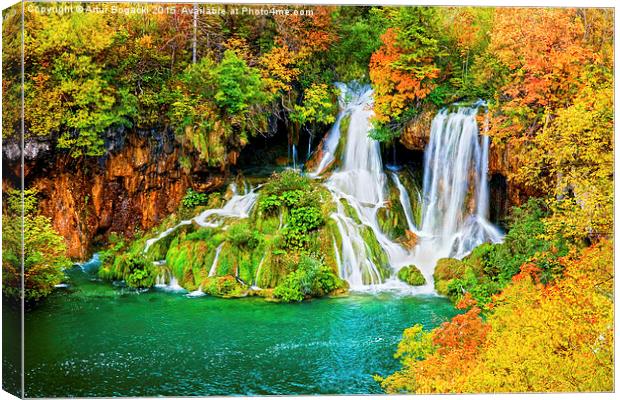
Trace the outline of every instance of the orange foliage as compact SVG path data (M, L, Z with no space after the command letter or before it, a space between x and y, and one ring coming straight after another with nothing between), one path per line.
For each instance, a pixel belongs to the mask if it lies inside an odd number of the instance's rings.
M429 55L420 56L416 61L423 67L414 69L402 67L399 63L401 56L407 52L398 45L397 37L399 31L395 28L389 28L381 37L383 44L371 57L369 68L369 74L375 90L375 119L381 123L388 123L392 117L398 117L411 102L425 98L434 88L433 79L439 76L440 69L433 65L433 57Z
M613 389L613 244L606 239L584 250L578 257L574 251L560 260L565 269L562 277L545 287L538 278L538 268L532 264L524 264L521 271L504 291L495 298L495 306L490 310L485 323L480 316L480 309L475 306L465 313L455 317L429 333L419 333L412 344L401 342L398 354L403 354L406 346L415 350L427 335L432 335L432 346L427 345L423 358L403 358L403 369L383 380L382 385L388 392L445 393L451 392L480 393L488 392L609 391Z
M574 9L546 8L533 9L527 8L503 8L497 10L488 51L510 70L504 86L500 89L502 94L509 99L501 105L502 116L497 118L492 126L491 133L503 137L514 134L532 134L535 128L541 124L540 118L550 110L569 105L580 84L579 77L585 66L600 61L599 55L591 50L586 41L583 21Z
M309 16L303 15L275 15L274 19L276 23L278 35L275 42L281 46L289 48L292 52L300 54L302 59L308 57L314 53L328 50L331 44L337 40L335 30L332 24L331 14L335 8L332 6L315 6L313 9L313 14Z

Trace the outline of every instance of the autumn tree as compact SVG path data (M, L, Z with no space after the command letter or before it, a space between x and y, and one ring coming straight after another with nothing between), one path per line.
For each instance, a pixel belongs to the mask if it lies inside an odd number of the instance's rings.
M387 392L438 393L549 392L613 391L613 345L614 341L613 320L613 243L604 240L579 254L575 252L563 258L564 272L562 277L546 285L541 282L539 269L535 263L525 263L510 285L494 300L494 306L483 321L475 304L467 295L461 305L472 308L430 332L425 332L418 326L406 330L395 356L401 359L403 369L380 381Z
M439 41L437 37L437 29L436 10L426 7L402 7L389 13L391 25L381 37L383 45L372 55L370 62L370 76L375 92L375 121L379 124L387 124L393 121L400 122L407 109L418 105L435 87L435 79L440 75L440 70L436 64L436 59L440 54Z

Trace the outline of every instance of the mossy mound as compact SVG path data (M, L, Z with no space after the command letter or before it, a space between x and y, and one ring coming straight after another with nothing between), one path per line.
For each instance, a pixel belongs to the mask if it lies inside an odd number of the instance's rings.
M221 276L208 278L202 283L202 288L203 292L209 295L217 297L230 298L244 297L248 295L248 290L246 286L241 283L232 275Z
M155 284L158 276L174 277L182 287L190 291L201 290L206 294L222 297L236 297L248 295L273 296L276 287L283 291L287 281L292 288L298 287L294 283L293 274L303 281L302 300L308 297L321 296L346 289L346 283L339 279L334 244L333 221L328 217L336 210L331 194L318 182L305 177L294 171L284 171L278 174L273 174L261 189L256 204L247 218L228 218L218 227L204 228L191 223L179 227L164 238L154 243L145 255L143 251L147 238L157 237L159 233L179 224L178 218L168 218L163 224L129 245L114 247L114 254L106 260L102 275L106 279L121 279L134 282L141 287L149 287ZM136 268L127 265L126 258L138 257L148 261L135 262ZM383 252L372 250L378 264L388 261L379 259ZM299 298L299 293L289 294L275 298ZM165 259L165 265L152 266L153 262ZM319 265L320 268L304 268L306 264ZM369 238L370 248L379 247ZM231 197L231 193L222 193L221 198ZM244 182L236 182L239 187ZM142 272L134 273L138 269Z
M283 302L298 302L311 297L320 297L328 294L340 292L347 287L346 282L341 279L335 274L331 268L325 265L320 261L308 256L302 255L294 270L287 275L285 280L273 290L273 297Z
M414 265L410 265L402 268L399 270L397 275L400 280L410 285L415 286L421 286L426 284L426 280L418 268Z

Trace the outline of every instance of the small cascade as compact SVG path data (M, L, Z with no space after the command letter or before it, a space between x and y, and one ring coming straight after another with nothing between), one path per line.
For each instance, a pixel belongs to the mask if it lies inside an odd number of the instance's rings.
M156 276L155 283L154 287L161 290L171 292L185 292L186 290L179 285L178 281L174 275L168 270L164 268L160 268L160 273ZM157 266L161 266L165 265L165 261L159 261L152 263Z
M360 86L356 84L346 85L342 83L335 84L339 91L339 112L334 123L327 136L323 144L323 155L316 169L311 175L315 176L320 174L335 160L335 156L340 140L341 131L340 127L342 121L345 116L350 115L355 108L366 104L371 100L372 93L369 89L369 86Z
M489 193L487 179L489 138L485 135L479 135L476 117L480 104L470 107L459 107L455 113L443 109L432 122L430 140L425 154L422 222L421 231L432 238L434 252L441 257L451 257L460 258L466 255L476 246L485 242L498 242L502 240L502 233L487 220L489 202Z
M146 253L151 246L155 243L169 235L182 226L194 223L202 227L210 228L219 227L223 222L223 218L247 218L250 212L255 204L258 197L257 188L250 188L244 182L244 193L240 195L237 191L237 185L233 182L229 187L234 195L231 198L222 208L210 209L204 211L197 216L188 220L182 221L176 225L162 232L156 237L147 240L143 252Z
M260 289L260 288L258 285L258 283L263 264L265 260L266 256L263 256L260 261L255 275L253 284L251 288L255 290Z
M399 191L399 199L405 213L406 218L409 230L419 235L419 232L414 221L413 211L411 207L411 203L408 191L401 182L397 174L393 172L389 175L391 175L393 181Z
M206 295L203 290L203 285L201 284L198 289L190 292L185 296L188 297L193 298L196 297L201 297Z
M297 149L295 144L293 144L292 147L292 159L293 169L297 169Z
M485 135L479 135L476 116L482 104L478 103L472 107L459 107L456 111L442 110L432 121L430 140L425 152L422 205L422 221L419 231L420 240L414 251L412 262L420 269L428 282L432 282L432 275L438 259L449 257L460 259L468 254L477 246L485 242L497 243L502 241L503 235L496 227L487 220L489 203L489 196L487 179L489 138Z
M99 256L99 253L94 253L91 259L83 263L79 264L78 264L82 270L83 272L90 273L96 273L101 266L102 263Z
M308 144L306 156L306 161L310 159L312 152L312 144L314 137L314 135L313 134L309 134Z
M219 256L224 244L224 242L223 241L216 249L214 259L208 275L210 277L216 276L217 272L217 267Z

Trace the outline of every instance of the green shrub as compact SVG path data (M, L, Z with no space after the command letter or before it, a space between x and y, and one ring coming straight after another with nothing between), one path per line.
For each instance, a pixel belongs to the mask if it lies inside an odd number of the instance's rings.
M280 196L273 194L265 196L261 196L259 203L259 209L263 212L267 213L271 213L278 209L282 204L282 200L281 202Z
M398 277L400 280L413 286L420 286L425 284L426 280L418 268L414 265L410 265L402 268L398 271Z
M202 205L208 202L208 195L204 193L197 192L190 188L187 191L182 200L182 205L187 208L194 208L200 205Z
M35 189L24 190L23 204L24 208L24 219L21 218L21 192L17 190L10 190L5 195L8 206L3 210L2 221L2 294L12 300L19 300L21 296L21 290L22 254L23 256L23 268L25 275L25 302L38 301L51 293L55 285L60 283L64 277L63 270L71 265L66 255L66 246L64 238L55 231L49 218L38 214L37 193Z
M562 273L562 267L558 259L568 253L568 247L566 242L561 236L551 241L545 239L545 226L543 221L548 214L543 201L532 197L522 207L513 207L509 221L509 230L502 243L494 244L485 243L477 247L461 261L444 259L439 261L434 274L436 291L456 300L468 292L483 308L492 301L492 296L500 292L520 270L523 263L532 262L541 270L540 278L543 283L547 283Z
M154 282L152 267L152 263L141 256L128 254L123 258L122 263L124 264L123 269L125 273L124 279L128 286L135 288L145 288L153 286Z
M292 228L303 232L307 232L317 228L324 223L323 217L319 208L315 207L300 207L292 209L289 219L289 223Z
M203 290L206 293L213 296L222 297L226 297L237 296L241 295L243 291L243 287L234 277L230 275L225 275L227 276L212 277L207 280Z
M284 282L276 287L273 293L274 296L284 302L297 302L311 296L318 297L323 296L337 289L345 287L345 283L338 277L333 272L329 267L325 266L322 262L308 256L302 256L296 270L288 274Z

